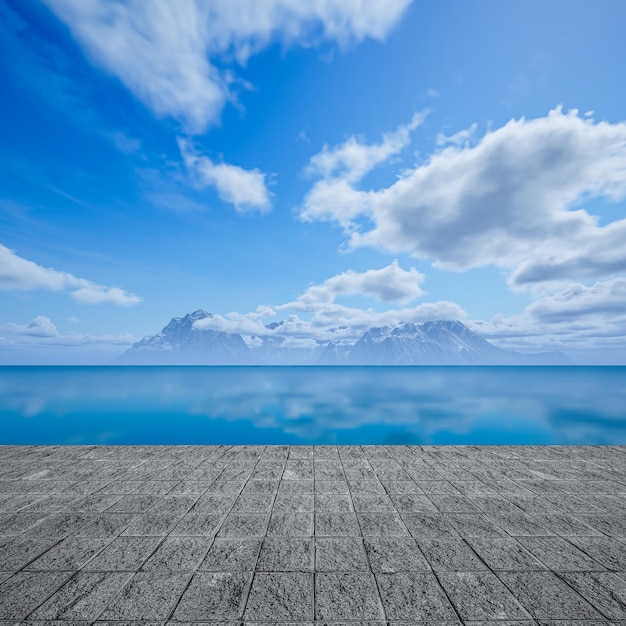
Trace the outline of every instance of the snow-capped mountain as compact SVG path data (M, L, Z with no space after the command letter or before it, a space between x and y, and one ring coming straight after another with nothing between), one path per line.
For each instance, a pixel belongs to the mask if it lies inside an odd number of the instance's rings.
M458 321L433 321L420 324L408 323L370 329L358 340L348 355L348 362L352 364L439 365L494 365L537 364L565 364L570 361L561 353L550 353L526 355L498 348Z
M195 322L207 318L211 318L212 314L200 309L181 317L175 317L158 334L145 337L130 348L116 361L122 364L231 364L246 363L250 361L250 351L241 335L211 330L201 330L194 327Z
M344 341L332 342L294 341L280 335L281 321L266 325L267 335L250 337L249 346L239 334L199 329L194 323L213 316L204 310L198 310L193 313L172 319L160 333L143 338L124 353L116 362L122 364L235 364L354 365L562 365L571 363L562 353L547 353L526 355L498 348L458 321L433 321L420 324L410 323L368 329L355 343Z

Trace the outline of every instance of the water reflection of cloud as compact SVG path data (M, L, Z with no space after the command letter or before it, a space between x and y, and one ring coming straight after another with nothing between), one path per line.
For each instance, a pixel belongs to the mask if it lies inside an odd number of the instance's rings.
M153 431L176 424L193 434L201 431L204 438L221 423L246 422L246 434L276 429L306 442L328 443L339 439L343 442L375 431L381 443L421 443L448 438L453 442L476 441L476 433L489 431L490 442L517 443L516 437L533 430L548 443L626 443L626 368L206 368L192 368L69 368L64 371L28 370L10 372L11 380L7 384L7 371L0 372L0 405L2 413L56 420L56 427L62 429L67 421L79 414L83 423L99 419L98 432L106 431L109 439L111 426L106 417L125 414Z

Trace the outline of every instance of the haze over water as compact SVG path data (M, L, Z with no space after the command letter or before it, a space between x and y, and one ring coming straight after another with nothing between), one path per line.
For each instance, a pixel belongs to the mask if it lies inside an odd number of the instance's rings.
M626 367L0 367L0 444L626 444Z

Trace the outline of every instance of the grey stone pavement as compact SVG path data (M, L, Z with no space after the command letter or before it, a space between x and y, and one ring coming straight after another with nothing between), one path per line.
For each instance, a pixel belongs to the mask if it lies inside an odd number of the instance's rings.
M626 624L626 446L0 446L0 624L116 625L137 624L219 624L223 626L266 624L360 626L408 626L416 624L584 625Z

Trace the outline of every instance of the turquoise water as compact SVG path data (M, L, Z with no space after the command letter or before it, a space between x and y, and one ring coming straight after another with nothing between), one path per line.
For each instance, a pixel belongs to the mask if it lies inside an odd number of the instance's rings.
M0 367L0 444L626 444L626 367Z

